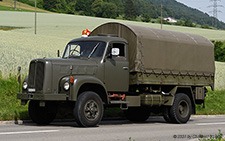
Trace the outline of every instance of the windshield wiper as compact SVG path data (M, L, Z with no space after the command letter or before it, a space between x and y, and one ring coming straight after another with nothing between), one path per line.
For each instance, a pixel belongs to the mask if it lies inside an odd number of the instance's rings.
M95 52L100 43L98 43L92 50L88 57L89 60L91 56L91 55Z
M80 56L80 52L77 50L78 46L77 44L74 49L70 50L70 54L71 54L75 53L74 52L79 54ZM73 55L69 55L71 56Z

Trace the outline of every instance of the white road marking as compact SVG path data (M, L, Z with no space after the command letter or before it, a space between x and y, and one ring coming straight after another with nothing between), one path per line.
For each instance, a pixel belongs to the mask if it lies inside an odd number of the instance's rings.
M195 125L204 125L202 126L207 125L221 125L225 124L225 122L218 122L214 123L199 123Z
M0 135L5 135L18 134L27 134L40 133L46 133L53 132L57 132L60 130L41 130L37 131L26 131L12 132L4 132L0 133Z

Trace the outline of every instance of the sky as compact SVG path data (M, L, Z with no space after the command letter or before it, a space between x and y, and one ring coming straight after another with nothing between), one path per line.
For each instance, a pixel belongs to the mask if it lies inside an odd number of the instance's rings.
M222 12L218 12L217 15L217 17L219 20L224 22L225 24L225 0L177 0L177 1L186 5L189 7L191 7L199 10L210 15L211 16L213 16L213 13L209 11L213 11L213 7L214 1L217 1L217 5L220 5L224 7L217 7L217 10ZM211 7L209 7L210 5Z

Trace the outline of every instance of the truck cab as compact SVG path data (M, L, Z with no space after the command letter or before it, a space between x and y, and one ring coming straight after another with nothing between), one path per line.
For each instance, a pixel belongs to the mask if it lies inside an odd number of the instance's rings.
M48 59L44 58L31 60L29 71L29 76L24 80L22 93L18 94L18 96L24 106L29 99L29 113L32 120L37 123L43 124L51 122L55 117L57 104L64 101L76 102L82 93L94 93L100 102L106 104L104 105L110 104L108 97L109 92L127 93L129 86L129 72L128 49L128 44L126 40L118 37L115 35L101 35L84 38L80 38L72 40L66 45L62 58L58 59ZM35 112L38 109L48 109L47 112L54 111L50 117L47 113L43 114ZM86 125L79 123L83 126L87 126ZM43 112L44 111L39 110L37 111ZM101 113L100 117L102 117Z
M127 41L114 35L109 35L105 34L107 35L92 36L92 37L76 39L69 42L65 50L62 58L65 59L86 60L84 61L90 62L94 61L96 64L96 68L92 67L93 71L92 76L94 77L103 83L108 91L126 92L128 91L129 81L129 72L128 49L128 45ZM78 66L78 64L75 64L74 67ZM75 74L77 74L76 71Z

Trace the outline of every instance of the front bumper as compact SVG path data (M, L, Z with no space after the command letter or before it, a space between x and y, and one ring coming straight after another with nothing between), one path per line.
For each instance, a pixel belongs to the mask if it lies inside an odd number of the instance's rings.
M18 93L17 95L17 99L26 100L34 100L49 101L66 101L68 99L68 95L66 94L44 94L28 93Z

